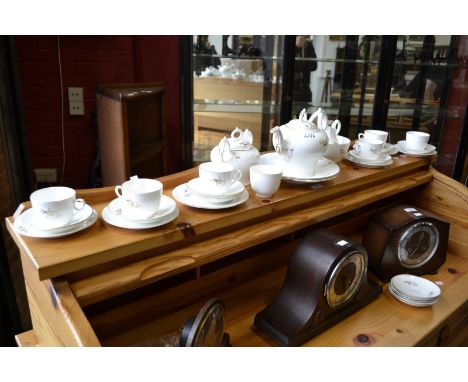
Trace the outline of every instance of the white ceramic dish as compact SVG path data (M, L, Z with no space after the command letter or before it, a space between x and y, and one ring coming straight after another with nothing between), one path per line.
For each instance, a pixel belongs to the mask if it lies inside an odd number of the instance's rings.
M223 201L228 201L233 199L239 196L243 192L245 188L243 184L239 181L234 182L227 192L222 194L213 192L212 193L212 189L207 188L206 183L200 178L195 178L187 182L187 187L190 192L197 196L207 198L213 199L217 199Z
M89 218L94 210L88 205L85 205L82 210L76 210L70 222L63 226L54 228L44 228L41 224L36 218L36 211L32 208L25 211L20 215L22 220L21 224L26 227L34 230L47 232L52 233L57 233L63 231L68 231L73 226L82 222Z
M365 161L357 158L350 153L352 152L348 152L345 156L345 159L358 166L366 168L381 168L386 167L392 164L393 162L394 161L390 158L389 160L375 163L370 161Z
M359 153L354 150L350 150L349 153L352 156L358 161L368 164L374 164L376 165L381 164L385 165L391 160L392 160L391 156L388 154L381 153L380 157L378 159L372 160L366 158L362 158Z
M23 224L23 218L24 213L17 218L14 223L13 226L16 232L24 236L36 238L57 238L67 236L81 231L89 227L95 223L98 217L98 215L96 211L90 207L91 209L91 214L86 219L79 222L66 227L62 227L58 229L41 230L37 229L32 226L28 224Z
M148 229L158 227L166 224L176 219L179 213L179 211L177 207L170 212L150 222L143 222L128 220L114 213L110 212L108 205L102 210L102 217L104 221L111 225L122 228L139 230L144 229Z
M397 290L391 285L389 285L389 289L395 297L401 298L402 300L409 301L417 303L428 304L437 302L439 300L439 296L433 298L427 299L416 299L410 298Z
M418 150L410 149L406 147L406 142L407 141L403 140L397 142L397 146L399 151L404 154L410 156L418 157L425 156L429 156L436 155L437 153L435 146L428 144L426 145L425 149L420 151Z
M314 183L321 182L333 179L337 177L340 171L339 166L331 160L323 157L319 158L314 176L308 177L304 177L296 173L290 169L284 169L286 162L276 153L267 153L260 156L260 164L270 164L279 166L283 168L283 174L282 179L296 183Z
M440 288L433 282L428 280L417 276L406 274L395 275L391 280L391 285L399 292L403 295L409 298L414 299L431 299L440 297L441 292Z
M173 189L172 194L175 199L179 202L185 205L196 208L207 209L222 209L234 207L243 203L249 198L249 194L245 188L240 195L234 199L224 202L213 202L206 198L199 197L187 191L186 183L180 185Z
M122 219L128 221L133 221L139 223L148 224L152 224L163 218L171 213L176 209L176 205L175 201L166 195L162 195L160 200L159 209L149 218L141 219L136 216L125 216L123 213L122 204L125 202L118 198L115 199L109 203L108 208L109 212Z

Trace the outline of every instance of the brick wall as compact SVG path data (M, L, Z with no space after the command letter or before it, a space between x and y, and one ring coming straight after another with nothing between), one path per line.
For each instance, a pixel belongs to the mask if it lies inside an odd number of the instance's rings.
M93 36L60 36L63 84L64 90L64 114L66 161L63 184L75 188L87 188L91 186L88 181L90 170L97 153L97 128L93 124L93 115L96 111L95 92L97 84L135 82L134 63L134 36L124 36L99 37ZM61 119L61 100L57 36L16 36L15 42L25 127L27 132L28 146L33 168L56 167L59 180L62 166ZM67 87L84 87L85 116L70 116L68 110L68 96Z

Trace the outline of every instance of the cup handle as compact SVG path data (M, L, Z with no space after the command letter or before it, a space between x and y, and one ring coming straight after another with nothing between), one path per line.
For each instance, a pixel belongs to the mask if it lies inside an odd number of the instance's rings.
M80 198L79 198L75 200L74 204L74 208L77 210L83 210L86 205L86 201L84 199ZM80 207L77 206L80 205Z
M122 186L119 185L115 187L115 192L118 197L123 197L122 190ZM120 190L120 194L119 192Z
M360 133L359 132L358 137L359 140L364 139L365 136L364 133Z
M336 132L337 136L338 135L341 129L341 123L338 119L334 121L331 126Z
M237 181L239 181L242 175L242 172L239 170L234 170L233 173L231 184L232 185Z

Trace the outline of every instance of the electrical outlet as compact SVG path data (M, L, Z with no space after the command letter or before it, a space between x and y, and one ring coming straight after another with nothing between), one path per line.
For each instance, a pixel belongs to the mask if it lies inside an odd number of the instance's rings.
M55 168L36 168L38 169L34 169L34 170L36 177L36 181L39 183L53 183L57 182L57 169Z
M69 86L68 91L69 102L76 101L83 101L83 88L79 87L70 87Z
M83 115L85 114L84 109L84 102L82 101L70 101L69 105L70 109L70 115Z

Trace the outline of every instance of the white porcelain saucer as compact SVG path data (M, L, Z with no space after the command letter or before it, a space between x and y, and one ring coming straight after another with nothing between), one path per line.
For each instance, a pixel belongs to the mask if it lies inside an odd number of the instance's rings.
M431 302L420 302L406 298L398 294L391 288L389 288L389 291L392 295L394 297L398 300L408 305L416 307L428 307L434 305L437 301L438 303L438 299L435 300Z
M85 219L77 223L68 226L55 229L44 230L40 230L23 221L23 216L26 212L20 215L15 221L13 225L16 232L22 235L30 237L39 238L57 238L67 236L81 231L89 227L95 223L98 217L98 215L96 211L90 207L91 209L91 214Z
M389 143L385 143L382 152L384 153L392 156L398 154L398 149L397 145L394 145Z
M355 150L350 150L349 153L352 156L358 161L368 164L381 164L385 165L387 163L392 159L390 155L385 153L381 153L381 154L378 158L373 160L361 157L361 155Z
M237 197L241 195L245 188L243 184L239 181L234 182L227 192L221 194L215 190L208 188L205 182L200 178L195 178L186 183L186 185L189 192L195 195L203 198L214 199L221 201L227 201L232 200Z
M234 207L243 203L249 198L249 193L244 189L242 193L237 197L231 200L223 202L214 202L207 198L199 197L187 191L186 183L180 185L173 189L172 194L175 199L179 202L185 205L196 208L209 209L222 209Z
M282 179L286 181L297 183L314 183L321 182L333 179L337 177L340 171L340 169L338 165L329 159L322 157L318 160L315 173L313 176L302 176L296 172L291 168L286 167L288 163L277 153L267 153L260 156L260 164L272 164L280 166L283 170L283 174Z
M411 149L406 146L406 140L402 140L397 142L397 145L399 152L408 156L419 157L430 156L435 155L437 154L436 147L432 145L428 144L426 146L424 150L417 150Z
M85 205L83 209L75 211L70 222L63 226L52 228L44 228L44 225L37 220L37 212L32 208L25 211L20 215L22 225L30 229L47 232L52 232L57 233L61 231L67 231L75 225L80 223L84 221L90 217L93 211L93 210L89 205Z
M360 159L348 152L349 153L346 153L344 158L352 163L365 168L379 168L386 167L392 164L394 162L393 161L390 156L388 156L390 159L386 161L382 161L374 162Z
M116 198L110 202L107 207L110 213L124 220L128 221L132 221L137 223L148 224L153 224L171 213L176 209L176 205L175 201L166 195L162 195L158 211L150 217L142 218L136 214L133 216L124 216L122 208L122 204L125 203L121 198Z

